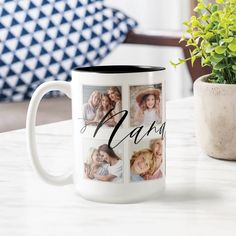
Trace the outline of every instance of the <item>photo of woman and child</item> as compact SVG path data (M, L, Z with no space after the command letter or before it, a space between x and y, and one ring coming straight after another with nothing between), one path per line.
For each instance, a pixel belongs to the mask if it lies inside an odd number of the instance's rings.
M106 86L100 87L88 86L84 86L83 88L84 100L83 98L84 103L83 110L83 117L86 125L97 125L108 112L112 109L114 110L111 113L107 118L109 118L113 115L117 113L122 110L121 101L121 89L118 87L112 86L114 87L104 87ZM115 116L108 120L105 124L108 127L113 127L117 124L121 117L121 115L120 114ZM88 99L86 96L89 94L89 95Z
M122 182L123 178L123 162L121 158L114 152L114 150L109 148L107 144L103 144L96 148L90 148L89 151L89 155L85 163L84 164L84 177L88 179L102 181L119 183Z
M162 155L162 140L160 139L155 139L150 141L149 148L143 148L137 151L133 152L133 155L131 156L130 163L130 180L131 182L135 182L147 180L157 179L162 177L161 165L163 160Z
M153 85L152 87L138 86L132 86L130 87L131 103L131 126L139 125L148 126L150 126L155 120L157 123L161 123L161 87L158 85Z

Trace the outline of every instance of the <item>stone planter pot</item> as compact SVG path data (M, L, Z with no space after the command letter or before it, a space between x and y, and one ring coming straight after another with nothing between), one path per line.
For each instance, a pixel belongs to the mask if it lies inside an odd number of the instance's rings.
M207 75L201 77L195 81L194 86L195 113L196 127L196 133L198 141L201 147L209 156L220 159L231 160L236 160L236 85L232 85L216 84L206 82Z

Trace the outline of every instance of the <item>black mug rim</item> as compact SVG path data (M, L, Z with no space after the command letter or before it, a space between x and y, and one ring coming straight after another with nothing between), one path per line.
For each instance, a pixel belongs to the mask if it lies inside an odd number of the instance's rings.
M77 67L73 69L73 71L80 72L94 73L111 74L133 73L152 72L165 70L165 68L163 67L151 66L133 65L104 65L102 66L81 67Z

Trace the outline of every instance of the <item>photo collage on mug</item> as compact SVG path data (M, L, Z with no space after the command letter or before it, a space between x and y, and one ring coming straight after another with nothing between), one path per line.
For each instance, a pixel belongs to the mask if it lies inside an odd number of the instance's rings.
M84 140L84 178L97 181L120 183L124 183L124 161L126 161L129 163L130 175L129 182L137 182L162 178L162 166L163 160L162 151L164 141L159 138L145 138L137 144L134 143L133 139L129 140L128 148L129 160L124 160L124 147L123 143L121 143L113 149L108 147L108 142L109 136L102 140L94 139L88 139ZM96 126L106 115L106 121L100 129L107 128L113 129L121 118L122 114L117 115L122 109L122 90L121 86L97 86L83 85L83 118L86 126ZM139 85L129 86L129 125L131 129L142 126L147 129L151 126L154 121L159 126L162 121L162 114L161 109L162 98L161 93L162 89L161 84L156 84L152 86L144 85Z

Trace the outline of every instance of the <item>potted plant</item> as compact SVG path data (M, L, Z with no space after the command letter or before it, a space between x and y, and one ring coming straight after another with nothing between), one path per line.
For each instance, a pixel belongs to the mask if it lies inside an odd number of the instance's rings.
M236 160L236 0L215 0L215 3L206 3L202 0L198 0L198 5L194 10L197 16L192 16L189 22L183 22L187 28L188 38L185 36L181 39L186 41L186 46L190 48L190 58L186 59L179 59L178 63L171 63L175 66L184 63L189 59L193 63L197 58L201 58L201 65L211 67L212 73L201 77L195 81L194 86L195 116L196 114L196 135L201 147L208 155L219 159Z

